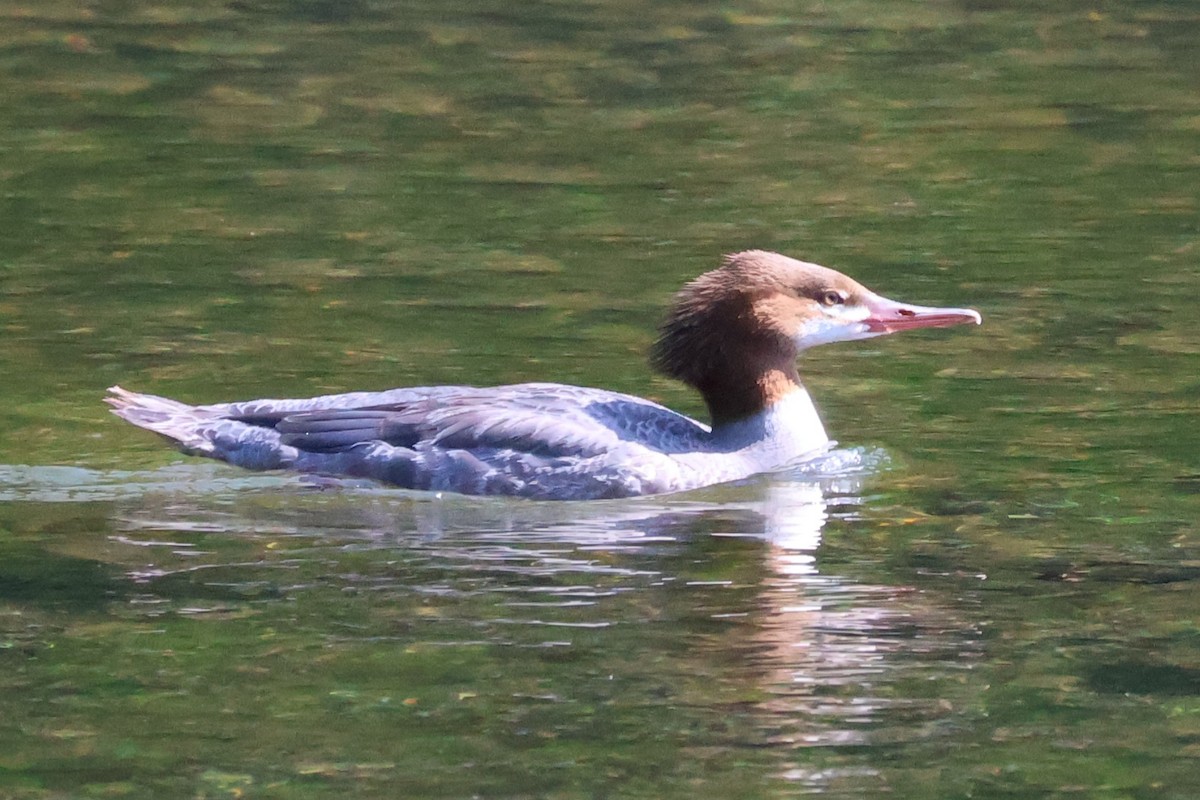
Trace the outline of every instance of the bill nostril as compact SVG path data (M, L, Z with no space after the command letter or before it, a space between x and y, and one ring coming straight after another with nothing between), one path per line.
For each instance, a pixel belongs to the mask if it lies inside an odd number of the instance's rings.
M909 309L902 308L897 311L898 315L905 317L910 317L915 316L915 312Z

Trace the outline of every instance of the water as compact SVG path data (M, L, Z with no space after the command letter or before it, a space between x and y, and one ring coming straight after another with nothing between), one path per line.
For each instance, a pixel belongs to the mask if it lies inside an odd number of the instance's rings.
M0 4L5 109L0 126L0 797L622 797L1191 798L1200 794L1200 652L1196 291L1200 8L1188 3L1030 5L1017 2L655 4L292 2L166 4L136 2ZM198 402L434 383L556 380L630 391L700 415L698 399L648 370L642 357L669 294L730 250L764 246L839 268L889 297L981 309L984 327L915 333L807 353L800 367L832 434L867 463L834 476L792 473L670 498L587 504L545 504L428 496L364 486L332 487L185 459L107 414L99 399L112 382Z

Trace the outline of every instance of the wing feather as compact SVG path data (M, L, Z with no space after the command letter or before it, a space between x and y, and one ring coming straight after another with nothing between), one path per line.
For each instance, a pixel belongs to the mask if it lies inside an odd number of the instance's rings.
M588 457L602 454L626 441L636 441L668 452L695 448L709 430L692 420L649 401L615 392L554 384L525 384L490 388L436 387L324 396L305 400L266 400L204 407L234 420L278 430L282 443L311 453L344 450L368 442L381 442L412 449L424 443L445 450L507 450L545 457Z

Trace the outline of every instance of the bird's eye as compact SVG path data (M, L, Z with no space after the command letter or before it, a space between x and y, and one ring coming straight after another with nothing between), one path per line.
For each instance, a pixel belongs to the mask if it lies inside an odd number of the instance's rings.
M822 305L829 307L844 304L845 300L845 296L840 292L836 290L825 290L820 294L819 298Z

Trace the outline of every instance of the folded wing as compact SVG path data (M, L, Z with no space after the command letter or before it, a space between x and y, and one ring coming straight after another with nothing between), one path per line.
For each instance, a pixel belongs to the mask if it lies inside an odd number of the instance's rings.
M695 448L708 431L704 426L657 404L619 393L553 384L527 384L518 386L477 389L469 387L440 388L436 393L415 392L406 396L383 393L341 397L343 404L352 403L354 407L319 407L307 410L265 401L226 410L226 417L279 431L281 443L308 452L336 452L374 441L405 448L432 447L444 450L508 450L546 457L588 457L604 454L625 441L659 444L665 452Z

